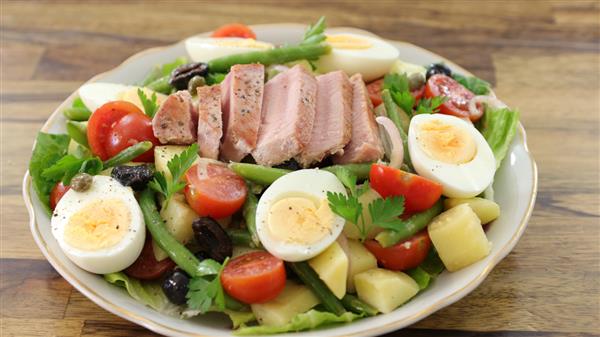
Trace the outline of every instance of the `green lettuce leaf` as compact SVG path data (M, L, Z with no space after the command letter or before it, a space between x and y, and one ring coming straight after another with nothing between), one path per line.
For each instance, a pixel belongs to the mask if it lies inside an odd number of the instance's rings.
M233 329L237 329L241 326L256 320L254 313L251 311L240 311L232 310L228 309L220 310L215 307L213 307L207 311L210 312L220 312L226 314L232 322ZM188 319L196 316L202 314L201 310L197 310L188 308L181 312L180 318L184 319Z
M265 325L261 326L243 327L233 332L236 335L261 335L282 333L289 332L293 332L312 329L329 324L340 323L348 323L363 317L363 316L351 312L347 312L338 317L334 313L316 311L314 309L304 313L296 315L289 323L278 326L269 326Z
M515 135L519 118L519 112L508 108L496 109L487 108L482 119L481 132L493 151L496 161L496 167L498 168L506 155L513 139Z
M178 306L171 303L164 294L162 290L159 282L141 281L137 279L128 277L127 275L121 272L104 274L104 279L110 283L125 288L130 296L140 302L160 312L171 314L177 311Z
M466 77L458 74L452 74L452 76L455 80L475 94L478 95L485 95L489 93L491 85L487 82L474 76L470 76Z
M32 155L29 165L29 171L32 178L33 187L41 202L48 214L51 214L49 203L49 195L51 190L59 179L54 177L46 177L42 175L44 169L54 164L67 154L70 137L63 134L51 134L39 132L36 139L36 143Z

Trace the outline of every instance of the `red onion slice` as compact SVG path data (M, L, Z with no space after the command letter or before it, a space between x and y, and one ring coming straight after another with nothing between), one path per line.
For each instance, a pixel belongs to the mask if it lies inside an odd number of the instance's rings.
M376 118L377 123L381 125L385 130L391 143L391 147L390 152L388 156L390 160L389 166L396 168L401 168L403 161L404 153L404 149L402 140L399 133L398 129L391 119L387 117L380 116Z

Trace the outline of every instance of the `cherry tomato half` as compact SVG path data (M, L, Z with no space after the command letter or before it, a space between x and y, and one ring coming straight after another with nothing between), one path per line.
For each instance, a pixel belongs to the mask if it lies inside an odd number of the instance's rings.
M70 188L70 186L66 186L61 182L59 181L52 189L50 193L49 198L50 206L51 210L54 210L59 201Z
M209 216L213 218L223 218L231 215L237 211L244 204L247 194L247 187L243 178L242 178L226 167L218 164L199 165L198 164L191 167L186 173L185 178L188 185L185 187L184 192L188 203L200 216Z
M238 300L248 304L259 303L263 303L273 299L278 296L285 286L286 278L286 274L283 261L264 251L258 251L245 254L232 259L224 268L220 279L224 289L229 295Z
M249 38L256 39L256 34L247 26L243 24L237 23L233 23L222 26L218 28L212 33L211 37L230 37Z
M113 101L105 104L96 110L89 119L87 130L88 142L93 153L103 160L106 160L117 154L126 148L139 142L148 140L156 145L160 144L158 140L153 134L151 118L146 115L136 106L130 102L122 101ZM152 162L154 157L152 149L134 159L134 161Z
M476 121L481 117L481 113L476 116L471 116L468 106L469 102L475 95L459 83L450 77L443 74L437 74L430 77L427 82L425 88L425 97L430 98L440 96L444 96L448 99L440 107L440 112L444 114L453 115L460 118L470 118L471 121Z
M412 237L398 243L390 247L384 248L375 240L369 240L365 242L365 246L376 258L379 264L387 269L399 271L403 271L414 268L421 264L427 256L428 253L431 247L431 242L427 230L423 230Z
M161 261L157 261L154 254L152 240L151 236L148 233L144 246L140 255L134 263L124 270L125 273L130 276L138 279L147 280L156 280L175 267L175 263L168 257Z
M412 214L424 211L432 207L441 196L443 188L441 184L430 180L420 176L387 166L378 164L372 164L370 172L370 186L384 198L391 196L405 196L405 210L404 215Z
M367 85L367 90L372 103L375 108L382 103L381 93L383 89L383 85L384 81L383 79L379 79L371 82ZM416 106L423 96L425 90L425 86L422 86L421 88L411 91L411 94L415 100L414 106Z

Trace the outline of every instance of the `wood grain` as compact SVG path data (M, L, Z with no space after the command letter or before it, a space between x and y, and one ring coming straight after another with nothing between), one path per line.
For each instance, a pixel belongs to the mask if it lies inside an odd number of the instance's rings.
M600 1L453 1L431 2L361 1L305 1L294 2L252 1L187 2L87 1L81 2L1 1L0 95L0 336L154 336L151 332L106 312L76 291L52 269L35 246L28 228L28 217L21 199L21 180L27 165L34 135L54 108L84 81L96 74L114 67L136 51L170 43L228 22L239 21L249 24L280 22L308 22L326 14L331 26L353 26L369 30L386 38L411 42L445 56L495 84L497 94L510 105L520 109L531 149L540 168L538 200L527 231L512 253L497 266L483 284L467 297L407 329L390 334L396 336L596 336L600 334L600 102Z

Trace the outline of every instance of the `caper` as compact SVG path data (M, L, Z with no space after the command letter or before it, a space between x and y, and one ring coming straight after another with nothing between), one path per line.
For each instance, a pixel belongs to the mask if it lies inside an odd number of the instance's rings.
M414 73L410 75L408 79L409 83L409 87L411 91L417 90L421 88L425 83L425 77L420 73Z
M93 177L90 175L86 173L77 173L71 180L70 187L74 190L78 192L83 192L87 190L91 187L93 181Z
M192 77L188 83L188 90L191 95L195 96L197 93L197 88L205 85L206 83L204 77L196 75L197 76Z

